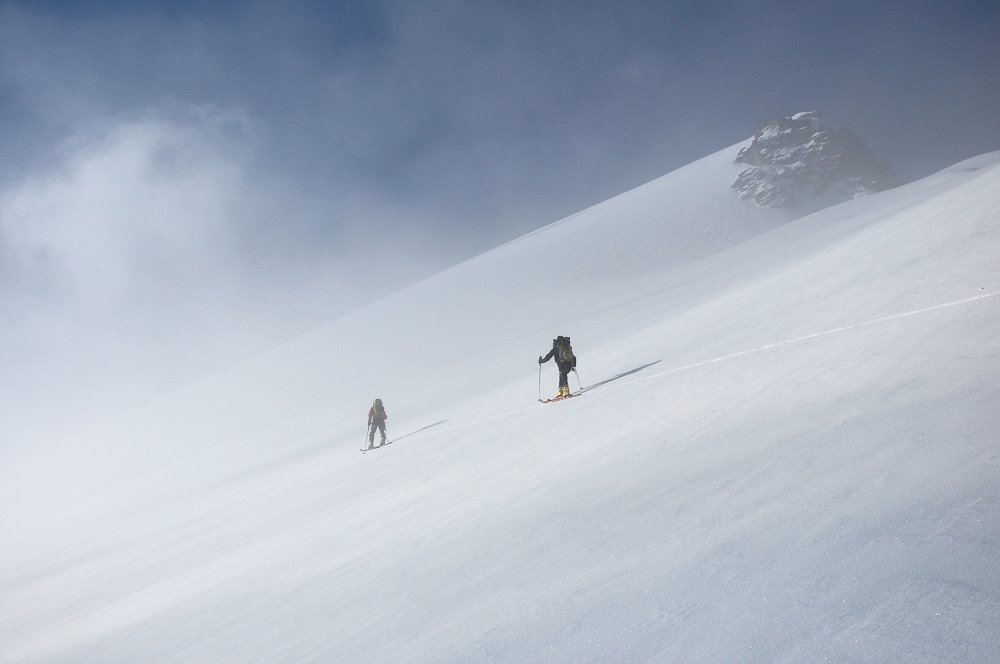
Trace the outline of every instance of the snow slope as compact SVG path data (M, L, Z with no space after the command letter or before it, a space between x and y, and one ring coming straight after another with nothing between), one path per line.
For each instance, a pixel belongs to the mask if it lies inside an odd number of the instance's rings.
M926 179L792 221L740 201L729 190L738 145L455 267L120 422L39 476L31 466L4 472L5 546L0 558L0 661L237 661L452 662L487 661L1000 661L1000 287L1000 152L971 159ZM584 392L578 399L541 406L536 359L559 333L573 336ZM386 402L393 446L360 455L366 405L377 395ZM30 530L55 480L68 491L58 515ZM555 369L542 367L541 392L555 392Z

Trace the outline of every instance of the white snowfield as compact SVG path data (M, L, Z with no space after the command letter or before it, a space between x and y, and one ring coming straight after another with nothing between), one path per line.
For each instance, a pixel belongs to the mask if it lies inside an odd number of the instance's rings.
M728 188L738 171L735 146L466 262L122 420L115 432L94 433L36 478L26 469L4 472L5 542L0 553L0 662L999 662L1000 639L1000 152L983 155L911 184L793 220L742 201ZM540 405L538 363L556 335L572 336L583 393L570 401ZM361 455L367 410L375 396L385 401L391 446ZM556 370L551 362L541 367L541 396L556 392ZM58 486L65 493L56 506L44 499Z

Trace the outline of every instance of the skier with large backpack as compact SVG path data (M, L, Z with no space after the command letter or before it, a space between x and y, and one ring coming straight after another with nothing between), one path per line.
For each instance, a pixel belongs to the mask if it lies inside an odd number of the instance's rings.
M386 441L386 435L385 426L387 417L388 417L380 398L375 398L368 414L368 425L369 429L368 440L368 449L372 449L375 435L377 429L381 435L380 445L384 445Z
M568 373L576 368L576 359L570 341L570 337L560 336L553 340L552 348L547 355L538 357L539 366L550 359L554 358L559 371L559 390L555 398L564 398L572 396L568 384Z

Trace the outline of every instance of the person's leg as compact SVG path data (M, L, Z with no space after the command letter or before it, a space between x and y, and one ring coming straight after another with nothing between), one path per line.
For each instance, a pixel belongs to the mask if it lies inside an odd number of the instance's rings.
M383 421L378 421L378 428L381 436L381 440L380 444L384 444L386 440L385 423L384 419Z

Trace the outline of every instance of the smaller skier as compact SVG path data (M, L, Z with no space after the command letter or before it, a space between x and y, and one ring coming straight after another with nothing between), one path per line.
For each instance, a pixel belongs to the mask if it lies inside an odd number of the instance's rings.
M571 396L568 381L568 373L576 368L576 359L570 341L570 337L558 336L553 341L552 348L547 355L538 357L538 363L542 364L546 362L550 359L555 358L559 373L559 390L555 398L563 398Z
M381 399L375 398L368 414L368 424L369 428L368 445L368 449L372 449L375 435L377 429L381 435L380 445L386 444L386 433L385 429L387 414L383 406Z

